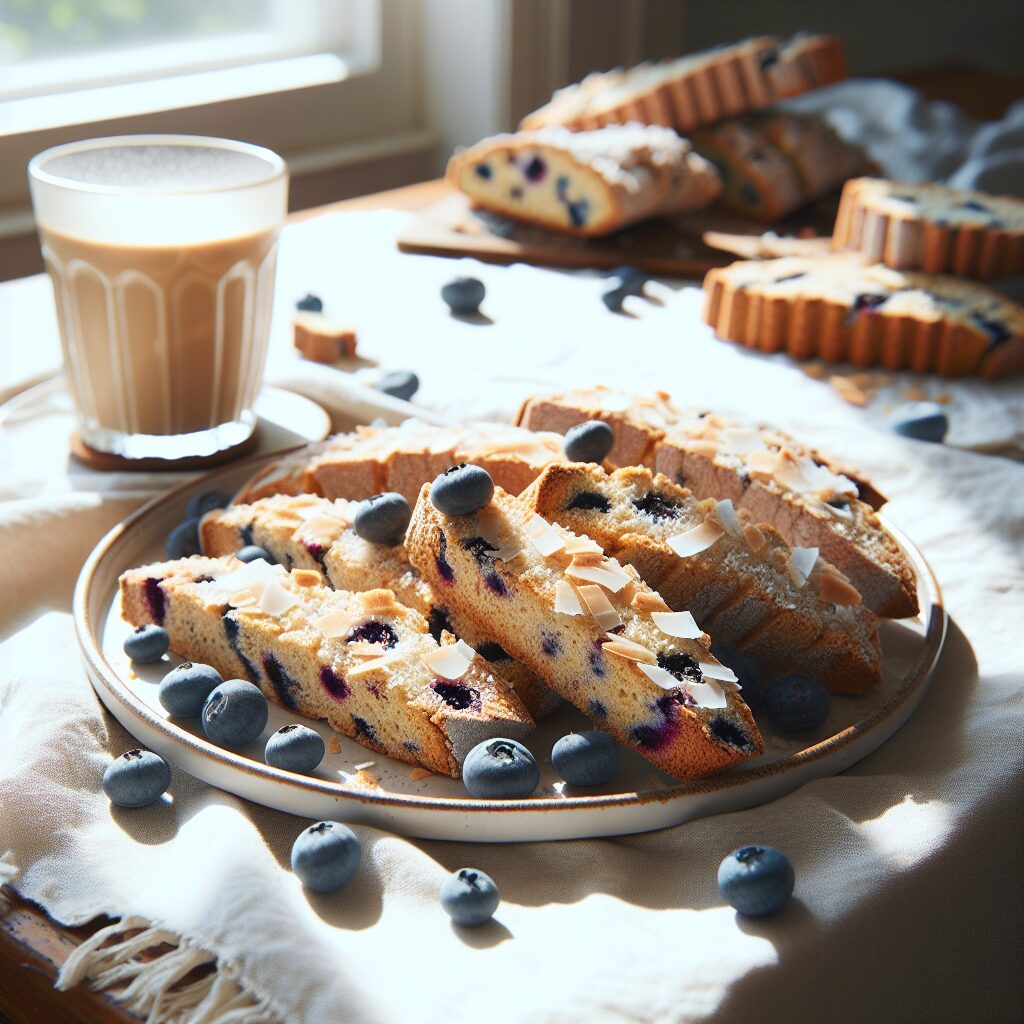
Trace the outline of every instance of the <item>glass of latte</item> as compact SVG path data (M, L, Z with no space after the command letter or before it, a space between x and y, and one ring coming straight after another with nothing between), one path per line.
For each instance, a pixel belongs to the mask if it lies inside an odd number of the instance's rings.
M128 458L175 459L208 456L243 443L255 429L253 405L261 384L271 315L278 234L287 209L288 174L284 161L271 151L244 143L203 137L151 135L89 140L56 147L37 155L29 164L31 192L44 260L53 283L66 371L77 414L81 441L91 449Z

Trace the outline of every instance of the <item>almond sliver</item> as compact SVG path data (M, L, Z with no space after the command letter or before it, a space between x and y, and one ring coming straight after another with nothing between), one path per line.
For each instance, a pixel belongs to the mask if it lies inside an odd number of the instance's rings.
M641 645L612 633L607 633L608 642L602 645L602 651L614 654L631 661L652 664L656 664L657 659L654 653Z

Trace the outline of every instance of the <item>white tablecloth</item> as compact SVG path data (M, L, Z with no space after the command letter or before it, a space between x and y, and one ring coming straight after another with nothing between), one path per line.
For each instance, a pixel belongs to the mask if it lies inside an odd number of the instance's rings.
M423 406L453 416L509 416L524 395L537 388L603 382L636 389L665 388L680 400L771 420L865 468L890 498L889 515L922 547L944 589L952 624L938 672L918 713L884 748L838 777L817 781L772 804L638 837L505 847L410 841L360 826L364 863L350 886L333 896L307 898L286 866L290 844L305 822L234 799L174 770L170 802L135 812L112 811L98 787L103 768L132 742L100 709L79 662L68 613L75 577L90 547L140 499L99 488L6 489L0 512L0 852L18 890L64 922L80 923L102 913L120 919L115 946L81 950L63 979L132 980L127 1003L153 1020L232 1021L677 1021L1012 1021L1024 1012L1022 918L1022 765L1024 464L985 451L1021 448L1022 384L915 382L950 395L951 444L936 447L901 439L885 429L883 409L899 400L905 380L896 380L868 410L855 409L783 358L763 358L714 340L698 320L698 292L677 284L652 289L660 302L629 301L629 317L612 316L600 304L601 279L518 266L503 268L398 255L392 242L405 214L354 214L296 224L284 236L270 379L329 397L336 370L301 365L287 345L288 306L307 290L323 295L329 311L356 324L363 353L390 368L412 367L421 375ZM797 875L795 899L778 917L760 923L740 919L717 896L714 873L723 854L749 841L775 844L789 853ZM8 395L55 364L57 350L41 283L0 290L5 332L2 393ZM445 874L464 865L486 870L504 893L495 924L468 934L451 928L436 899ZM438 296L439 284L467 270L487 283L486 323L450 319ZM32 352L12 352L8 337L21 301L36 309ZM217 960L218 971L181 993L171 984L198 963ZM133 959L138 947L164 939L176 948L148 967Z

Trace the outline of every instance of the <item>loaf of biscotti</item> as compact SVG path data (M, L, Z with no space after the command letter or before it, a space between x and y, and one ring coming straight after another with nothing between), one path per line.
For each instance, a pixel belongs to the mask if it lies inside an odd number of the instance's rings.
M318 569L333 588L353 592L387 589L394 593L398 601L420 613L426 619L430 633L439 643L444 630L467 643L509 683L533 718L543 717L560 705L560 699L535 676L470 621L447 608L409 562L403 546L372 543L358 536L352 528L357 503L308 495L276 495L248 504L238 504L209 512L200 523L200 542L205 555L220 556L231 554L252 543L263 548L285 567Z
M988 280L1024 273L1024 199L930 184L908 184L873 178L857 178L845 184L833 236L834 248L857 250L869 259L897 269L913 269Z
M761 261L741 261L709 271L703 283L706 297L704 317L718 337L768 352L784 351L798 359L816 356L833 362L850 361L860 366L882 365L891 370L908 369L951 377L978 374L988 377L1007 376L1024 370L1024 308L976 282L871 264L858 254L842 253L820 258L790 257Z
M519 493L551 461L564 460L561 436L520 429L506 424L479 422L456 427L438 426L411 419L396 427L359 427L352 433L340 434L304 448L262 469L242 487L235 500L249 502L277 493L318 495L330 498L363 499L387 491L399 492L413 503L422 485L459 462L472 462L486 468L497 484L512 493Z
M654 469L658 443L663 440L667 430L678 424L691 424L706 417L708 413L676 406L667 392L658 390L648 395L631 394L601 386L532 396L524 400L515 418L516 424L530 429L563 433L580 422L600 418L613 428L614 444L607 460L614 466L646 466ZM809 447L776 427L761 424L755 427L766 437L766 444L785 447L791 452L852 480L856 485L858 498L877 511L887 500L864 475L833 456ZM715 421L724 429L751 429L753 424L715 414Z
M234 558L196 557L131 569L120 578L123 615L133 625L157 623L169 632L171 650L183 657L212 665L225 677L249 678L272 700L290 710L317 719L375 751L458 778L462 761L475 744L492 737L520 738L532 728L532 720L514 693L467 644L437 644L420 614L399 604L391 590L377 590L356 594L328 589L320 573L303 568L290 572L261 560L245 564Z
M551 525L499 488L486 508L465 516L446 516L434 508L425 485L414 511L406 541L411 562L451 607L489 631L504 648L621 743L637 751L663 771L680 778L696 778L715 773L759 753L764 747L753 718L738 692L734 674L712 658L708 638L687 614L675 613L636 574L605 555L596 542Z
M718 167L726 187L719 203L745 216L768 221L781 219L804 204L826 195L852 177L866 172L870 165L862 149L839 136L824 120L813 115L773 112L747 115L696 131L692 138L695 149Z
M884 617L908 617L918 612L914 571L900 548L881 525L868 498L880 505L885 499L865 481L853 478L842 465L771 427L757 426L717 415L679 409L664 392L638 397L599 387L529 398L519 412L519 423L543 429L564 429L591 418L610 423L616 440L607 460L612 465L643 465L690 489L699 498L730 499L737 509L748 507L756 522L772 524L790 545L818 548L822 556L851 580L868 608Z
M669 126L684 134L700 126L713 123L844 78L847 72L840 42L834 37L801 34L787 41L777 37L757 37L672 60L588 75L579 83L557 91L549 103L523 118L521 129L536 129L551 125L563 125L577 131L633 121Z
M817 679L835 693L864 693L881 681L881 652L876 617L862 605L860 595L845 577L819 557L816 549L790 548L772 526L755 524L746 508L736 512L730 500L696 499L689 490L643 468L622 468L609 475L597 465L551 465L519 498L544 518L593 539L621 563L633 565L674 611L689 611L700 627L719 641L747 652L778 673L797 671Z
M558 126L491 137L454 154L447 167L448 180L483 208L548 229L583 236L601 236L646 218L686 212L708 206L723 190L717 170L671 129L630 123L580 133Z

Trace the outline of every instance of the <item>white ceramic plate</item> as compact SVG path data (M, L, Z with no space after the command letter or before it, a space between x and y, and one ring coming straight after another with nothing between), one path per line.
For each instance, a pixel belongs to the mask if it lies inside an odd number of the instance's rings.
M162 559L165 539L194 493L213 487L232 493L268 457L261 457L224 469L153 500L109 533L93 551L83 569L73 602L76 624L89 675L104 705L140 742L198 778L249 800L311 818L330 818L371 824L400 834L449 840L513 842L618 835L657 829L706 815L760 804L787 793L808 780L840 772L878 748L896 732L918 706L942 646L946 625L938 585L919 551L887 523L915 566L922 615L915 619L883 623L884 683L868 697L834 697L830 721L815 735L795 742L776 735L766 721L759 720L768 750L762 756L713 779L683 784L661 773L635 753L625 750L615 783L595 792L564 786L550 765L549 752L556 738L575 728L585 727L585 719L569 706L543 721L527 741L541 765L541 784L534 798L518 801L482 801L468 798L460 781L436 775L415 780L408 765L376 754L341 736L339 752L330 752L313 776L300 776L267 766L261 756L267 737L296 716L272 704L267 730L251 747L237 753L214 746L191 724L170 721L157 700L157 684L176 659L152 666L132 666L121 647L130 628L120 617L117 581L122 570ZM329 741L337 735L323 724L309 722Z

